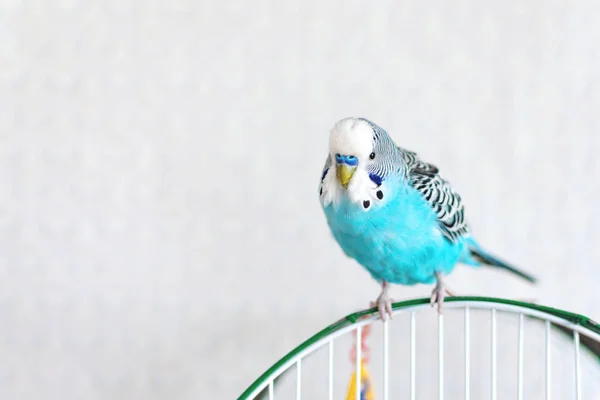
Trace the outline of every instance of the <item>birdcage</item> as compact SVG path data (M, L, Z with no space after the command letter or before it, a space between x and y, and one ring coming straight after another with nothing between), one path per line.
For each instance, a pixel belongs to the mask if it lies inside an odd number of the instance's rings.
M238 400L321 399L335 400L444 399L557 399L600 400L600 326L584 316L525 302L494 298L472 297L450 297L445 300L443 312L439 314L429 306L429 299L418 299L393 304L393 319L382 322L374 309L354 313L325 328L301 344L277 362L244 391Z

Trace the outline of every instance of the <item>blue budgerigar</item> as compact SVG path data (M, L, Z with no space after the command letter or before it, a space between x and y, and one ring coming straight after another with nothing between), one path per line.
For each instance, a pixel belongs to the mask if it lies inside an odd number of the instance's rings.
M329 152L322 173L319 188L320 201L333 236L347 256L355 260L366 269L383 288L375 303L383 320L386 313L392 316L391 300L387 293L390 284L412 285L436 283L431 295L431 305L437 304L440 313L445 294L450 294L443 282L443 276L452 272L457 263L475 266L485 265L505 269L533 283L536 278L519 270L485 251L475 240L465 219L463 203L460 196L440 174L437 167L420 159L414 152L398 147L384 129L364 118L346 118L337 122L330 131Z

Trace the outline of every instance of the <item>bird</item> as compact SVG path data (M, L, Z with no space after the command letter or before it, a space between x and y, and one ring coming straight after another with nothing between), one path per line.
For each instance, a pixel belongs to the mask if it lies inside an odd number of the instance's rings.
M475 238L465 216L465 207L459 194L441 174L437 166L421 159L416 152L399 147L385 129L368 119L360 117L347 117L336 122L329 132L329 149L321 174L319 189L319 200L332 236L345 254L366 269L373 279L381 285L381 292L370 307L376 307L382 320L392 316L392 300L387 292L391 285L435 284L430 299L432 308L437 302L437 310L440 315L445 295L455 295L445 286L444 277L452 273L456 265L461 264L474 267L485 266L499 268L535 284L538 278L519 269L485 250Z

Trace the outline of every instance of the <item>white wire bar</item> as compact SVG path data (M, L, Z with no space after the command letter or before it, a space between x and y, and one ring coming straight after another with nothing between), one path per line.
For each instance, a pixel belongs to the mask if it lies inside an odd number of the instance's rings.
M497 337L496 310L494 307L491 311L491 400L497 400Z
M362 325L357 326L356 341L356 377L355 400L360 400L361 384L361 364L362 352L361 354L362 348Z
M296 379L296 400L301 400L301 395L302 389L301 391L302 384L301 386L302 380L302 359L297 359L296 370L297 374Z
M443 314L439 314L438 317L438 399L443 400L444 390L444 318Z
M580 354L580 336L579 332L575 331L574 334L575 359L576 386L576 400L582 400L581 377Z
M524 315L519 313L518 338L518 400L523 400L523 374L524 366L523 354L524 348L523 350L524 344Z
M334 346L333 339L330 339L329 342L329 386L328 384L329 390L329 400L333 400L334 399L333 395L334 373Z
M575 362L575 379L570 381L574 384L573 391L577 400L583 400L582 386L583 374L582 363L581 334L600 343L600 333L596 330L556 314L515 304L475 299L445 303L445 309L462 309L464 313L464 355L465 363L464 370L465 400L471 400L471 388L473 369L473 310L487 310L491 312L491 399L497 400L498 393L498 312L507 312L519 315L518 350L518 399L524 400L524 354L525 316L542 320L545 328L545 400L552 400L552 360L553 324L572 330ZM239 400L251 400L266 389L269 400L275 400L277 379L291 367L296 366L296 400L302 399L303 358L321 348L327 346L329 355L328 364L324 366L328 373L328 399L334 400L335 372L334 341L343 335L356 332L356 383L356 398L360 400L361 384L363 327L369 324L378 323L376 314L365 318L339 320L337 328L332 329L325 334L304 343L270 369L269 373L260 378L241 396ZM410 317L410 400L416 400L419 389L416 385L416 363L417 351L416 312L423 310L430 310L429 304L422 303L395 310L394 314L407 313ZM445 385L445 315L438 315L438 399L443 400ZM392 386L390 379L390 354L390 326L387 320L383 325L383 377L382 400L389 400Z
M411 400L416 400L416 315L414 311L409 315L411 316L410 321L410 355L411 353L410 360L411 364L410 368L411 372L410 371L411 376L410 377L411 381L410 386L410 396Z
M464 319L465 341L465 400L470 400L470 307L465 307Z
M546 372L545 370L546 376L546 400L551 400L551 322L546 320Z
M383 400L389 400L389 324L387 318L383 323L383 381L384 389Z

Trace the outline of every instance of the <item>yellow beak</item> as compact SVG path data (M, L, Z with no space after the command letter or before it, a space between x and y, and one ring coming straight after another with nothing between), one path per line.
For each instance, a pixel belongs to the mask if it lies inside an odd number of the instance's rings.
M342 186L346 188L356 169L356 166L349 166L346 164L339 164L337 167L336 173L338 180L341 184Z

